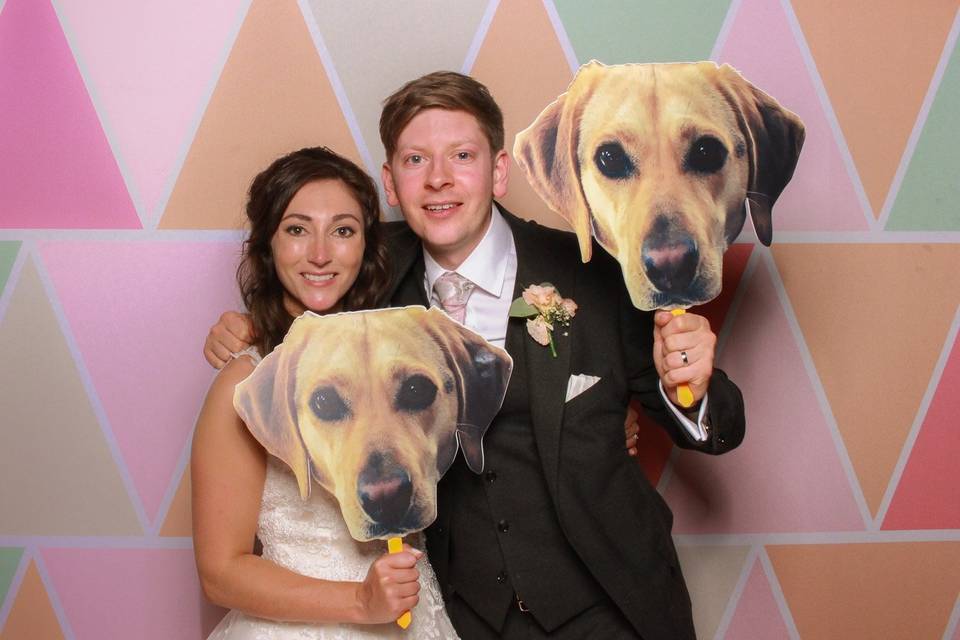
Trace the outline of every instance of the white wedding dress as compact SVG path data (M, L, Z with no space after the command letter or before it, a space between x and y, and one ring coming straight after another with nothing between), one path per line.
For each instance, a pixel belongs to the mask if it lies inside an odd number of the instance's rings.
M357 542L350 536L335 497L316 486L307 501L301 499L295 477L283 462L269 455L258 526L258 536L263 545L263 557L303 575L330 580L362 582L372 561L386 551L386 541ZM413 610L413 622L407 630L400 629L395 623L372 625L348 624L312 624L280 622L253 617L236 610L229 611L207 640L309 640L406 638L410 640L448 640L457 636L445 612L437 580L425 555L418 564L421 586L419 603ZM410 544L422 550L422 533L407 539Z

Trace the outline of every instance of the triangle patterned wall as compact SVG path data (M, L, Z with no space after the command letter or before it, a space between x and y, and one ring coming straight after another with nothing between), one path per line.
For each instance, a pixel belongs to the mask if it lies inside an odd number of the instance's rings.
M953 483L960 435L960 167L954 154L960 140L959 0L853 3L807 0L673 1L502 0L498 2L281 0L83 2L79 0L2 0L0 4L0 242L0 416L0 639L135 636L165 637L204 638L223 611L203 604L191 562L189 439L211 373L199 357L203 335L222 310L239 307L232 280L241 241L244 190L255 173L276 156L302 146L329 145L378 175L383 156L377 125L381 100L406 80L441 67L470 73L488 85L505 112L508 145L589 59L615 63L712 59L731 64L805 120L808 140L795 177L775 207L773 247L757 245L749 225L726 257L723 295L702 309L719 337L718 362L741 386L747 401L748 437L738 451L713 459L674 450L653 425L643 422L641 465L670 504L701 638L960 638L960 494ZM513 170L506 206L550 226L565 227ZM99 616L105 602L123 601L118 616Z

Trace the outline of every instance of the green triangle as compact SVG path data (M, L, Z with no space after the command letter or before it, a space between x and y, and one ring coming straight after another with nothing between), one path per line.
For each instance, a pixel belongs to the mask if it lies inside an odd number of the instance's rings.
M960 129L956 125L956 114L960 112L960 48L955 48L944 75L893 206L886 226L886 230L960 231L960 165L956 161L956 150L960 144Z
M0 241L0 293L2 293L14 262L19 251L20 245L20 241Z
M628 3L618 0L598 0L590 2L579 0L555 0L556 8L580 64L595 59L605 63L700 61L708 59L729 9L730 1L703 2L699 0L650 0Z
M20 563L23 552L23 548L0 548L0 609L4 602L11 583Z

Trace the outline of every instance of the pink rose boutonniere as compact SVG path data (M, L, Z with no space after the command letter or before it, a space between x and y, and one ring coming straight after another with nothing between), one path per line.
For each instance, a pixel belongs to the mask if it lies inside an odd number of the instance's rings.
M549 346L553 357L557 356L552 334L556 325L569 326L570 322L577 310L577 305L572 299L564 298L559 294L554 286L548 283L543 283L539 285L530 285L522 292L522 296L514 300L510 308L509 317L527 318L527 330L536 342L544 346Z

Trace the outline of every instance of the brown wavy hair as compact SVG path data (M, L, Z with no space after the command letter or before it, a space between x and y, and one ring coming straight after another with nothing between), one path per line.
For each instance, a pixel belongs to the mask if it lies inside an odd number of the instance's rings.
M361 265L356 281L344 296L342 309L346 311L371 308L382 295L389 281L387 253L380 229L380 203L376 187L372 179L357 165L325 147L311 147L292 152L278 159L254 178L249 189L246 212L250 225L250 234L243 244L243 256L237 271L237 279L242 297L250 316L258 350L265 355L281 342L294 319L284 307L284 288L277 275L272 254L271 241L290 202L301 188L311 182L323 180L339 180L350 190L362 209L365 246Z
M502 112L486 86L469 76L451 71L436 71L411 81L404 85L385 100L379 123L380 137L386 152L386 161L391 162L400 135L411 120L423 110L435 108L456 111L464 111L474 116L488 140L494 155L504 147L504 125Z

